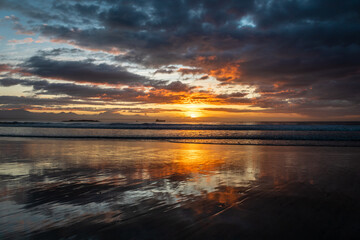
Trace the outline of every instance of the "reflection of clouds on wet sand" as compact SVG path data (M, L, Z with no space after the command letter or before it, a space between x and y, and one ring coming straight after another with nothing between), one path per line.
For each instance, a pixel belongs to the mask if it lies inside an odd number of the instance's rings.
M27 236L46 238L54 234L59 237L69 237L76 233L85 238L91 236L107 237L115 233L126 238L140 238L150 233L161 238L172 236L176 233L185 237L218 234L224 231L232 236L244 234L248 236L259 236L269 229L274 229L275 234L281 227L294 228L286 219L295 217L301 219L303 229L331 215L336 217L329 225L338 226L338 217L342 217L350 211L355 214L360 209L353 199L359 199L360 193L358 186L350 183L359 182L360 178L357 173L360 168L360 164L356 161L360 155L360 150L349 147L347 153L339 148L210 145L173 143L157 141L82 140L28 139L8 140L2 139L0 147L1 160L0 165L1 182L0 187L0 226L1 234L5 236ZM317 218L312 216L314 206L318 211ZM340 224L340 233L345 231L344 224ZM347 221L354 221L351 213ZM220 230L215 233L211 226Z

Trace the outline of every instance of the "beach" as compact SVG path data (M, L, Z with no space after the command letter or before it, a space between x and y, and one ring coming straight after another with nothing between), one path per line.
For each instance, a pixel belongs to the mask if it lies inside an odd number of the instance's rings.
M244 239L277 238L296 239L327 239L332 238L345 239L354 238L360 234L360 184L360 151L359 147L241 145L185 143L154 140L41 138L27 137L0 137L0 239L7 239L176 239Z
M28 1L0 0L0 240L99 240L106 239L137 240L240 240L277 239L281 240L360 239L360 0L335 1L317 0L232 0L169 0L123 1L105 0L36 0Z

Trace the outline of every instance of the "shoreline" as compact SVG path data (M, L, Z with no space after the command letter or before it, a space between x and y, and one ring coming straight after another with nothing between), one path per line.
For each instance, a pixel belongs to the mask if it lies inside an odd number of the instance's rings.
M304 141L300 140L270 140L266 141L257 139L204 139L185 139L177 138L179 139L159 138L131 138L123 137L125 138L113 137L70 137L52 136L48 137L40 136L4 136L0 135L0 141L5 140L6 141L12 139L14 140L19 139L26 139L30 140L35 139L45 139L62 140L97 141L101 140L102 141L132 141L153 142L151 141L165 142L183 144L193 144L216 145L246 146L282 146L284 147L289 146L312 147L340 147L353 148L360 147L360 141L343 141L343 142L334 140L327 142L326 141L308 140ZM234 140L238 142L226 141L228 142L219 142L213 140ZM207 141L200 141L202 140L209 140Z

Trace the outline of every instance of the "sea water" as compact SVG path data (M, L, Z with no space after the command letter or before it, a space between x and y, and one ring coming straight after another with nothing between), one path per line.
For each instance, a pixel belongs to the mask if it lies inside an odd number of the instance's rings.
M270 238L303 239L356 238L360 233L360 170L359 125L355 123L301 123L203 124L166 124L72 123L12 123L1 123L0 136L0 239L258 239Z
M280 123L276 122L266 123L248 123L234 124L212 123L191 124L177 123L167 124L145 123L69 123L62 122L58 123L50 122L4 122L0 124L0 136L17 137L78 138L126 139L161 140L192 143L240 144L253 145L293 145L356 146L360 146L360 123L356 122L302 122Z

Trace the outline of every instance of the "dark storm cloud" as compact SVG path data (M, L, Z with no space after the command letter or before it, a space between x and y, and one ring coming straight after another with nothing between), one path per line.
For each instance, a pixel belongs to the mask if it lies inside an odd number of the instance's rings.
M31 112L26 110L22 108L9 110L0 108L0 120L5 121L14 120L27 121L31 120L36 121L43 120L41 121L48 120L53 120L57 121L68 120L80 120L84 119L91 120L118 120L124 117L123 116L110 110L102 113L96 114L78 114L71 112L50 113L46 112ZM91 112L91 109L86 109L82 108L81 110L85 110ZM146 119L146 116L141 116L142 119ZM70 110L65 108L63 109L57 109L60 110ZM43 110L40 108L34 110ZM44 111L48 109L43 109Z
M197 80L206 80L210 77L208 75L204 75Z
M176 81L160 87L160 89L165 89L174 92L189 92L197 87L192 86L191 88L189 85L185 84L180 81Z
M45 108L47 107L51 107L51 108L55 107L71 105L79 105L90 104L96 106L102 105L104 103L100 103L95 101L78 101L78 99L74 99L70 97L48 98L27 97L9 96L0 96L0 100L1 104L0 106L0 110L14 109L35 108L40 106Z
M71 4L67 4L63 2L55 2L51 5L53 10L57 10L61 13L64 13L76 15L84 17L94 17L98 13L100 6L93 4L89 4L87 3L83 4L76 2L75 4L75 2Z
M306 1L296 0L294 1L281 0L277 1L273 1L262 9L267 9L263 14L257 14L256 16L258 24L263 27L272 27L283 24L286 22L292 23L306 21L327 21L332 20L351 19L358 20L359 14L360 13L359 8L360 4L359 1L353 0L340 2L336 0L326 0Z
M280 112L297 112L312 115L319 109L333 113L351 113L360 102L358 95L360 74L360 1L354 0L341 1L331 0L304 1L300 0L246 0L242 1L228 0L215 1L185 0L180 1L141 0L137 1L89 1L85 3L77 1L66 1L59 3L52 3L53 12L48 13L35 4L28 3L23 6L9 1L3 1L0 7L17 9L36 21L43 21L33 29L55 41L64 42L87 49L98 49L109 52L118 49L127 54L115 56L114 60L138 63L147 67L158 67L158 73L171 73L172 70L164 70L164 66L179 64L189 67L177 70L183 74L200 74L215 78L222 84L246 84L254 86L261 97L252 100L253 106L268 107ZM120 84L144 84L145 78L110 65L97 65L91 62L57 61L38 56L28 59L24 66L28 67L30 72L42 77L59 78L81 82ZM167 83L165 88L174 91L193 90L178 83ZM230 102L239 101L240 97L227 96L222 97ZM63 18L70 13L73 15L71 24ZM85 24L86 19L97 24Z
M115 84L138 85L148 80L144 77L130 72L123 68L107 64L97 64L87 61L59 61L40 56L33 56L24 63L23 66L26 70L25 71L38 76L48 78L52 78L80 82L84 82L100 84Z
M74 49L64 48L54 48L56 49L46 50L40 50L38 51L38 55L45 57L50 56L57 56L65 54L80 54L84 52L84 51L79 49L73 48Z
M62 100L56 99L47 99L28 97L8 96L0 96L0 101L2 105L7 105L14 104L12 105L18 104L19 106L26 105L44 105L42 104L49 105L56 105L60 103L61 102L62 104L65 100L66 103L69 99L60 99Z
M4 79L0 79L0 86L8 87L11 86L17 85L23 83L24 83L24 81L19 79L9 78L2 78Z
M33 19L27 22L33 23L37 21L47 24L51 22L61 22L69 24L90 23L94 18L100 6L89 3L81 4L76 1L72 1L70 0L58 2L59 1L22 1L2 0L0 3L0 9L10 10L8 9L14 10L21 13L27 17Z
M170 74L174 72L174 70L170 69L159 69L155 71L154 74L154 75L159 73L162 74Z
M2 0L0 4L0 8L3 9L11 9L22 12L23 13L29 17L33 18L33 19L42 21L47 22L51 20L60 20L58 15L54 14L50 14L53 12L49 11L46 11L47 9L35 4L35 1L32 2L33 4L27 1L20 1ZM66 19L61 19L64 20Z
M135 101L137 97L145 95L143 92L128 88L123 89L111 88L102 88L95 86L85 85L81 85L70 83L51 83L45 80L41 81L24 80L9 78L0 79L0 86L10 86L19 85L32 87L35 92L39 95L67 95L72 97L76 97L80 99L91 98L101 98L104 100L114 100Z
M231 98L241 98L245 97L248 93L240 92L234 92L236 93L226 94L221 94L216 97L222 98L226 98L224 99Z
M223 100L227 103L233 104L246 105L253 104L253 100L249 98L247 98L245 97L249 94L245 92L234 92L236 93L226 94L220 94L216 96L218 98Z

